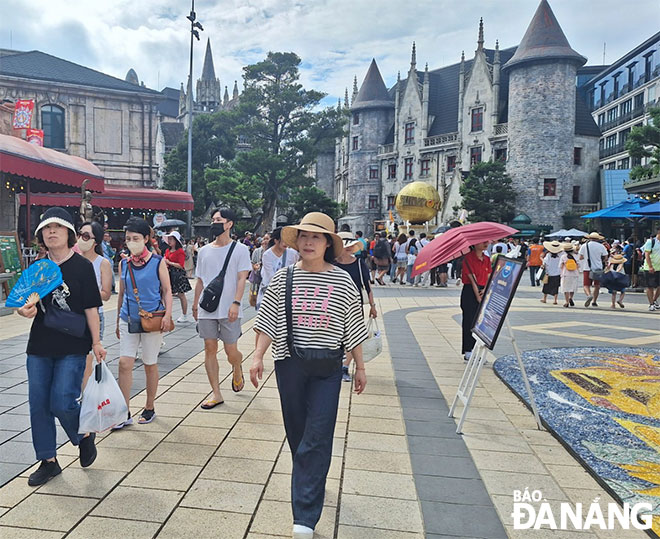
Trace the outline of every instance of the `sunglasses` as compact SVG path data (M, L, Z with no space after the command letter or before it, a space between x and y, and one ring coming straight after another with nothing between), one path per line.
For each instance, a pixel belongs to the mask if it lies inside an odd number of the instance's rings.
M90 241L88 240L92 239L92 235L87 232L85 232L80 234L79 233L79 237L85 241Z

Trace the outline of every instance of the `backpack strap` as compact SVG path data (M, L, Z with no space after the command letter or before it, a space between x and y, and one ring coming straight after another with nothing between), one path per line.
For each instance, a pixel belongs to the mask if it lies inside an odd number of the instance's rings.
M285 286L285 310L287 331L286 334L286 340L288 352L290 357L292 356L292 352L294 348L293 334L292 327L293 327L292 320L292 299L293 279L294 269L295 265L292 265L287 268Z

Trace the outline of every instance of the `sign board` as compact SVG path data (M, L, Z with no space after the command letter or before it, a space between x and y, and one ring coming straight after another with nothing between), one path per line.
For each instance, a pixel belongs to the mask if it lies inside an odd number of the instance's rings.
M4 282L5 290L7 293L14 285L22 273L23 267L22 255L19 240L16 232L0 231L0 271L3 273L9 273L13 272L16 274L9 280Z
M484 291L483 299L480 304L472 331L484 344L491 351L494 347L516 291L525 266L524 261L499 256Z

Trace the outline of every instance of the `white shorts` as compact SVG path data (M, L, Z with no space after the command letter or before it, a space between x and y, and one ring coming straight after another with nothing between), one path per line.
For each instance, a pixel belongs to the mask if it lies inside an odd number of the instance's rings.
M128 323L120 318L119 324L120 336L120 357L136 358L140 344L142 351L141 362L146 365L153 365L157 363L158 355L160 351L162 340L162 332L134 333L128 333Z

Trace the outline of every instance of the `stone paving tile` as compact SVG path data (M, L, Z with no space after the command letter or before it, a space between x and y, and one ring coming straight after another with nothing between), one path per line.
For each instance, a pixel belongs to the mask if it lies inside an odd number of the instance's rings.
M35 493L18 504L0 518L0 526L17 526L67 532L99 501L89 498L77 498L66 496L60 496Z
M425 454L411 456L413 472L416 475L427 475L431 476L460 478L479 479L480 475L472 460L469 456L463 457Z
M177 464L186 464L200 466L206 464L216 450L216 446L204 445L196 445L185 443L174 443L166 441L161 442L146 458L146 461Z
M15 464L3 462L0 465L0 487L6 483L10 482L14 478L18 475L26 468L26 464ZM2 490L0 488L0 493Z
M249 514L253 513L260 499L264 486L260 484L241 483L232 481L224 481L201 479L196 480L181 502L180 507L188 507Z
M468 458L469 454L462 439L456 437L452 439L426 436L411 436L408 441L411 454L428 455L434 456L438 455L442 455L450 457L455 456L464 456Z
M350 419L350 429L354 431L380 433L387 434L404 435L406 432L404 422L399 419L381 419L367 418L355 416Z
M528 455L523 458L518 454L495 451L471 450L470 454L475 464L478 469L527 473L537 473L543 475L547 475L548 471L537 457L533 455Z
M199 478L208 479L232 481L261 484L266 484L273 468L274 464L272 461L233 457L213 457L205 467Z
M0 524L0 536L4 539L58 539L62 538L66 535L61 532L29 529L25 528L1 526Z
M338 528L338 532L337 537L344 539L424 539L425 536L421 533L411 533L399 531L388 530L377 528L371 528L354 526L340 525Z
M264 460L271 461L275 461L280 451L282 443L280 442L261 440L250 440L236 439L231 437L224 441L216 453L216 456L225 456L229 457L238 456L245 458Z
M285 433L283 425L263 424L238 421L235 425L231 432L232 437L244 439L267 440L281 442L285 440Z
M339 523L347 525L382 528L390 530L402 531L419 533L423 532L423 526L417 501L362 496L343 494L340 502Z
M386 434L381 434L357 432L350 432L349 430L347 448L398 452L401 453L408 453L408 448L407 441L405 436L401 436Z
M201 470L201 466L195 466L180 464L152 462L144 461L137 466L122 482L122 486L129 486L156 489L186 491L194 481Z
M38 494L54 494L90 498L102 498L109 493L120 480L125 476L125 472L120 472L104 470L93 468L85 469L69 466L61 474L51 480L46 484L38 489Z
M163 440L167 433L150 431L147 425L137 425L133 425L114 432L98 443L99 446L108 447L113 447L123 449L133 449L150 450Z
M372 405L365 405L358 403L354 403L351 408L351 416L384 419L400 419L403 417L400 409L393 407L384 407Z
M0 445L0 462L4 463L23 464L32 464L35 460L35 455L32 443L28 442L22 442L11 440Z
M291 512L291 507L289 503L265 500L260 503L249 531L259 533L290 536L292 528L292 524L293 518ZM324 507L320 520L315 529L314 537L319 539L334 537L334 518L335 512L334 508L328 507Z
M413 477L409 475L370 471L356 470L349 469L345 471L342 489L342 493L369 496L378 496L388 498L392 498L413 500L417 500L417 494Z
M218 447L226 436L228 430L208 427L196 427L179 425L163 440L167 442L186 443L196 445L208 445Z
M102 516L112 518L123 518L133 520L140 520L160 523L164 522L183 496L182 492L175 491L128 487L119 485L91 512L92 516Z
M93 465L93 469L127 472L134 468L147 454L148 450L118 448L102 445L97 445L97 457Z
M16 414L12 414L11 411L1 414L0 416L0 429L5 430L19 431L22 432L30 427L30 421L28 416Z
M181 425L184 426L209 427L216 428L229 429L233 427L240 417L238 414L220 413L216 413L216 409L205 411L194 411L182 420Z
M126 539L152 539L160 527L159 523L141 521L125 520L117 518L112 518L88 516L66 536L67 538L76 539L107 539L112 537Z
M216 539L220 536L224 539L243 539L251 519L250 515L231 512L204 510L185 507L178 507L172 514L158 535L158 539L178 539L182 538L209 539Z
M426 533L445 534L461 537L477 537L487 539L507 539L507 534L494 508L481 506L477 507L466 505L421 501L425 519Z
M378 471L402 474L412 474L412 471L409 454L405 453L397 453L386 451L365 450L348 448L345 454L345 467L348 469Z
M528 474L485 470L481 470L480 474L490 494L499 494L507 496L512 496L514 490L523 490L527 487L537 489L542 491L544 497L550 500L561 500L566 501L567 497L556 482L551 476L544 476L536 474Z

